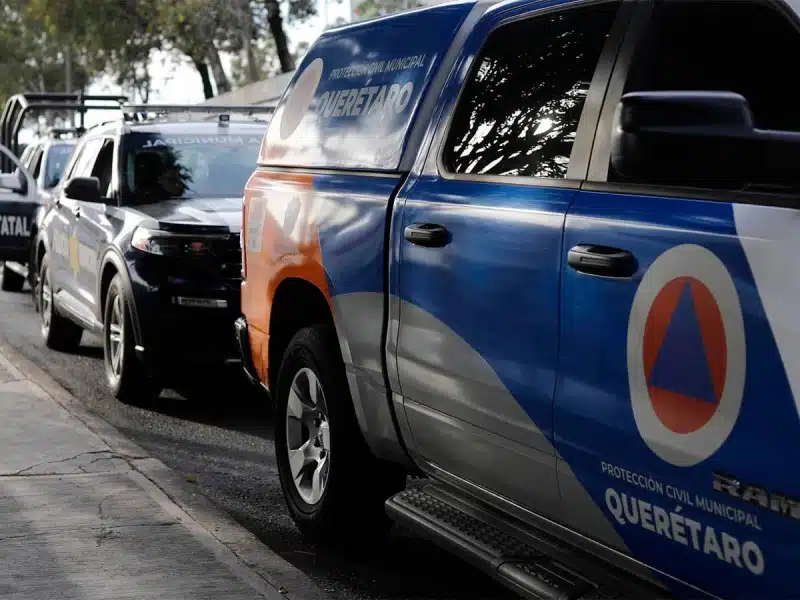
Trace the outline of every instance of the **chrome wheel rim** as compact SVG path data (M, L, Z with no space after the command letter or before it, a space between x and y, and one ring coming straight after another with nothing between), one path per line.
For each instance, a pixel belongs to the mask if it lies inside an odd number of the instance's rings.
M330 430L327 406L323 389L315 373L310 368L302 368L295 376L292 382L289 394L286 417L286 433L288 461L291 476L297 492L306 503L312 505L320 501L327 487L330 463Z
M124 311L122 303L122 297L118 295L114 297L107 330L107 346L109 361L109 366L114 377L119 377L122 370L122 364L124 349L125 334L124 327Z
M49 271L45 271L44 275L39 283L40 293L40 307L42 318L42 329L44 333L49 332L52 316L52 299L51 288L49 278Z

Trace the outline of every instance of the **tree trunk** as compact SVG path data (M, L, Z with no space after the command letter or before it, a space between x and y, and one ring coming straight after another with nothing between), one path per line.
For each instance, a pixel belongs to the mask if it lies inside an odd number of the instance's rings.
M282 18L280 12L280 5L278 0L265 0L265 5L267 12L267 18L270 31L275 43L281 70L284 73L292 71L295 67L293 58L289 52L287 38L283 26Z
M243 41L245 56L247 81L250 83L254 83L260 80L260 71L257 59L254 50L253 52L252 41L246 35Z
M220 94L231 91L231 83L224 69L218 49L212 44L209 52L208 59L215 81L218 95Z
M245 0L241 10L242 20L241 27L243 48L245 59L245 70L247 81L252 84L260 80L260 76L258 62L254 51L252 42L255 35L255 30L252 11L248 0Z
M205 99L209 99L214 97L214 93L211 81L209 65L206 62L193 60L195 67L201 77Z
M65 66L65 91L67 94L72 93L73 72L72 51L72 45L70 41L67 45L64 52Z

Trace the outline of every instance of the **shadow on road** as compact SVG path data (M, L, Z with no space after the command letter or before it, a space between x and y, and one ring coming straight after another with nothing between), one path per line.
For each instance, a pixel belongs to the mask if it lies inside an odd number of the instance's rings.
M163 392L160 398L147 408L151 411L163 415L204 425L212 426L273 440L272 402L266 392L250 384L236 368L220 372L206 373L192 381L187 381Z
M104 351L102 346L94 346L80 345L79 347L72 350L71 354L88 358L103 360L104 356Z

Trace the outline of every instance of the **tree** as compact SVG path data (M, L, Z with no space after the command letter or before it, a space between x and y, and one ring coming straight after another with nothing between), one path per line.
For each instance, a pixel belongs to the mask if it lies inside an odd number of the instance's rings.
M24 92L63 92L68 85L65 67L65 45L51 36L47 31L45 21L27 11L28 3L23 0L0 0L0 71L3 75L0 79L0 112L4 106L9 96ZM82 90L87 86L93 72L79 60L73 64L71 78L72 90ZM46 121L52 123L57 119L66 115L54 112L44 115ZM32 114L29 118L34 119L40 115Z
M274 41L281 72L285 73L295 69L295 61L288 47L288 40L283 27L283 18L281 14L281 5L279 0L264 0L264 5L266 12L266 21L271 36ZM315 0L289 0L287 15L289 23L303 21L316 14Z
M212 75L219 94L231 90L231 85L223 66L217 41L232 38L232 32L238 32L241 21L234 4L226 0L174 0L170 2L160 2L156 10L156 17L150 26L161 31L166 42L189 58L197 70L201 78L205 98L213 98Z
M64 53L64 58L74 73L76 65L90 75L104 73L114 74L118 84L131 87L145 97L149 95L150 81L147 67L152 50L161 44L160 36L151 31L150 24L158 0L117 0L110 2L98 0L15 0L21 4L25 4L25 13L27 17L41 23L41 28L47 39L70 51ZM72 88L68 80L63 89Z

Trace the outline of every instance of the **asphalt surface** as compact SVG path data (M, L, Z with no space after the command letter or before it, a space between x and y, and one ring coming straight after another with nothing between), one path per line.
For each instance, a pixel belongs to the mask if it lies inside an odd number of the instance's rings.
M466 564L426 542L395 527L384 543L359 549L341 545L312 544L301 537L288 516L277 476L270 409L268 403L248 390L237 368L198 383L196 391L184 390L181 395L168 390L150 410L119 403L106 391L100 341L85 334L79 352L67 354L47 350L39 336L39 315L34 310L29 291L17 294L0 292L0 336L98 414L173 469L198 484L201 491L265 543L271 549L309 575L337 600L435 600L497 600L514 597Z

